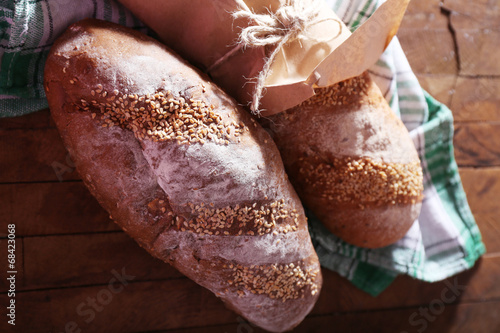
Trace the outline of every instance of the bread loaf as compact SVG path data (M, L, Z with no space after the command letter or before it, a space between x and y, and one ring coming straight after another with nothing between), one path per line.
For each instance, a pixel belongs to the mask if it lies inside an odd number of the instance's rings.
M52 116L86 186L119 225L152 255L171 264L184 274L222 299L228 307L264 329L279 332L288 330L300 323L314 305L320 291L322 280L318 258L311 243L302 206L286 175L278 150L266 131L220 89L164 46L139 32L110 23L88 19L72 25L55 43L47 59L45 71L45 88Z
M360 76L338 83L330 87L316 89L314 96L300 105L261 121L268 128L279 148L286 168L291 180L304 203L323 223L333 233L351 244L371 248L383 247L393 243L403 237L419 215L423 190L422 172L418 155L408 132L401 121L395 116L376 85L367 72Z

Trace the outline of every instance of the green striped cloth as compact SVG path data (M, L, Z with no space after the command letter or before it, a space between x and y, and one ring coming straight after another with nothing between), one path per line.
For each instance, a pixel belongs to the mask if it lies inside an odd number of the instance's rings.
M486 252L480 233L470 209L463 189L453 151L453 117L451 111L422 90L396 37L388 47L377 63L368 70L376 82L395 113L400 116L409 131L420 156L424 177L424 198L421 214L403 239L392 245L381 249L365 249L349 245L330 233L313 215L309 213L310 228L311 236L322 265L337 272L348 279L359 288L373 295L379 295L399 274L405 274L418 279L430 282L439 281L472 267L477 259ZM368 0L326 0L346 25L353 31L371 16L384 1Z
M118 2L109 0L15 0L0 0L0 117L11 117L30 113L48 107L43 87L43 69L50 48L56 38L71 24L84 18L92 17L110 21L135 28L144 28L143 24L137 19Z
M408 129L419 152L424 172L424 200L420 216L403 239L388 247L374 250L364 249L347 244L326 230L316 218L308 212L311 237L323 266L339 273L358 287L373 295L377 295L389 285L397 275L404 274L426 281L439 281L469 268L485 251L479 231L470 210L464 193L453 153L453 120L451 111L422 90L408 63L396 37L379 60L369 71L379 86L395 113L399 115ZM42 84L44 63L50 47L57 36L70 24L86 17L92 17L111 21L139 29L144 29L143 25L118 3L110 0L22 0L12 1L0 0L0 117L19 116L47 107ZM367 0L326 0L350 29L354 30L368 18L383 1Z

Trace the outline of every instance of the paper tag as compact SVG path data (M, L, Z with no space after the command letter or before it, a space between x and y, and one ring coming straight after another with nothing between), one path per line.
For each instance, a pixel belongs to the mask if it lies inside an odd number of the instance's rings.
M308 77L300 81L293 82L292 77L284 79L266 81L266 94L261 102L261 115L268 116L285 110L296 105L313 96L313 87L325 87L361 74L373 65L379 58L396 33L410 0L388 0L376 10L372 16L352 34L345 26L342 35L330 42L332 51L322 59ZM275 67L273 63L273 72L285 73L282 68L291 68L292 64L284 65L278 61ZM308 50L302 50L301 54L313 53L314 47L327 49L324 42L309 46ZM284 99L279 95L286 91L286 85L290 90L287 94L288 98ZM335 14L328 7L330 18L336 18ZM310 66L307 58L301 60ZM300 43L305 44L301 39L293 43ZM288 45L289 50L295 48ZM301 67L297 61L297 68Z

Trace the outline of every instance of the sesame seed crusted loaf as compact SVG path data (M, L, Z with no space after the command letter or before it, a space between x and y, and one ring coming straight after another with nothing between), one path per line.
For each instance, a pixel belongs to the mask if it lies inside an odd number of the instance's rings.
M322 281L319 263L308 233L304 212L298 197L288 180L278 150L267 132L221 90L164 46L141 33L107 22L87 19L73 25L55 42L47 60L45 72L45 87L53 118L84 182L92 193L123 229L151 254L171 264L191 279L210 290L223 300L227 306L262 328L278 332L288 330L299 324L316 303Z
M316 89L313 97L298 106L263 120L264 127L268 127L279 148L290 179L302 200L330 231L349 243L362 247L375 248L387 246L402 238L419 215L423 190L422 172L418 155L406 128L391 110L377 86L366 72L361 75L325 88Z

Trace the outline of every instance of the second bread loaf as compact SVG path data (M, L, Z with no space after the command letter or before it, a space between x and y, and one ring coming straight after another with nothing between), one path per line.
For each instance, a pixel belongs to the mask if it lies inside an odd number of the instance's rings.
M280 151L291 180L303 201L330 231L347 242L358 246L372 248L385 247L403 237L419 215L423 189L422 172L418 155L410 136L400 119L395 116L376 85L367 72L361 75L338 83L330 87L316 89L316 95L298 106L263 120L263 124L268 127Z

